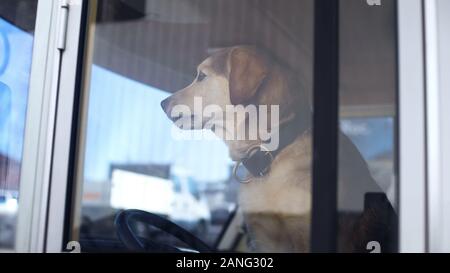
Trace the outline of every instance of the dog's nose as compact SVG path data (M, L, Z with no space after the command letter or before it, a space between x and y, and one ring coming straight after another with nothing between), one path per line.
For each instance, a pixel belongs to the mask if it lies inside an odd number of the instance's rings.
M161 106L164 111L165 111L167 106L169 102L169 99L164 99L166 100L161 101Z

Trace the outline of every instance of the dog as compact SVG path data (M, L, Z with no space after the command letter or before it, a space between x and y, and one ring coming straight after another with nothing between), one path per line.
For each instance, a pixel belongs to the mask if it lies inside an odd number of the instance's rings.
M162 109L176 125L185 130L210 129L224 141L228 147L231 159L238 163L246 162L250 168L255 166L256 170L242 185L239 190L239 207L243 212L250 239L249 247L256 252L308 252L310 248L310 237L312 194L312 133L311 129L312 113L307 94L292 71L267 53L250 46L236 46L221 50L204 60L198 67L197 78L189 85L161 102ZM280 134L280 148L270 152L259 149L264 143L259 134L255 139L230 139L223 136L231 134L235 135L250 128L248 116L244 115L231 125L214 121L216 116L223 120L222 112L207 119L203 119L201 110L194 109L194 98L201 98L204 105L217 105L219 110L231 105L253 106L278 105L279 119L267 125L272 130L278 130ZM377 192L381 191L371 176L366 163L352 142L344 134L339 135L340 148L339 197L339 204L344 207L348 199L364 204L364 193L368 188ZM344 242L340 244L340 249L347 252L356 251L358 246L364 246L364 242L352 243L352 238L358 237L359 241L369 240L364 234L369 233L367 226L358 229L354 226L339 229ZM177 105L183 105L189 108L191 114L172 114ZM183 126L181 121L190 121L188 126ZM258 154L257 160L250 160ZM258 164L264 167L258 169ZM350 155L351 161L347 160Z

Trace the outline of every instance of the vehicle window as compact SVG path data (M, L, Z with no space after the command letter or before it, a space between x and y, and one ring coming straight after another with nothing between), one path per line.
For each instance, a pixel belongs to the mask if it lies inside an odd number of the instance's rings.
M32 55L34 31L37 8L37 1L1 1L0 6L0 249L13 249L15 242L15 234L19 195L19 185L21 166L28 91Z
M265 168L275 170L274 165L255 164L255 175L249 175L242 162L236 167L236 163L250 157L256 151L265 160L271 160L265 150L278 152L292 144L297 136L304 134L303 141L309 150L311 119L310 98L312 77L313 1L267 1L228 1L168 0L127 1L109 0L90 5L92 20L89 24L85 69L84 100L82 114L77 182L81 186L76 199L81 201L73 210L72 239L79 239L86 250L99 240L119 242L114 222L117 212L128 209L139 209L162 217L180 226L215 249L231 224L249 232L229 234L222 250L241 251L308 251L309 196L300 201L289 196L298 206L292 214L302 230L298 245L291 245L286 236L273 230L266 236L259 225L276 225L276 215L287 209L282 200L277 200L278 211L273 212L265 199L274 194L269 186L254 193L252 188L268 178L267 174L259 175ZM231 125L220 125L218 117L205 123L180 130L182 120L197 122L194 117L174 117L177 105L184 105L194 111L210 111L212 107L218 107L228 114L226 107L240 105L258 110L256 117L241 117L234 113L238 127L255 121L259 129L248 128L249 135L237 140L245 129L237 129ZM292 174L292 183L299 183L294 187L300 193L310 185L310 152L305 150L305 174ZM166 244L169 238L154 230L143 231L142 236ZM236 214L244 214L244 222L231 221ZM285 136L279 145L275 131L282 131ZM236 175L241 180L252 177L253 182L246 184L237 182ZM257 97L274 92L274 100ZM220 134L227 131L236 134L235 138ZM272 133L262 125L264 116ZM286 185L282 195L288 194L290 186ZM282 243L277 242L277 236L285 237ZM273 178L270 183L275 185L278 178ZM260 149L261 140L268 142ZM295 113L299 108L305 114ZM262 200L258 195L266 195Z
M74 201L68 240L79 240L83 251L95 252L128 250L149 251L172 251L178 249L249 252L308 252L310 248L312 161L312 95L314 39L314 0L147 0L131 1L109 0L91 2L83 69L84 77L78 138ZM363 0L341 5L341 45L340 120L341 124L338 203L339 227L336 231L340 252L367 252L366 245L379 237L363 236L352 238L356 230L375 227L378 222L363 222L384 217L385 208L368 217L366 208L381 201L395 208L395 65L395 61L394 11L392 3L377 7L368 6ZM359 40L362 30L357 27L363 21L381 40L369 45ZM125 235L121 223L127 219L124 215L137 215L146 221L135 221L130 225L134 238ZM361 55L353 55L355 43L361 50ZM193 244L184 231L196 238Z

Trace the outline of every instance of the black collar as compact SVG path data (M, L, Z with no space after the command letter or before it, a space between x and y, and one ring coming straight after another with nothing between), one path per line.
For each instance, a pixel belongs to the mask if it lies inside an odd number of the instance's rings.
M282 125L280 128L279 137L280 137L278 149L273 151L269 151L264 148L264 144L256 146L248 151L247 157L243 158L240 163L244 166L253 177L263 177L270 171L270 167L273 161L280 152L294 141L301 133L305 132L307 128L302 122L301 118L297 113L296 117Z

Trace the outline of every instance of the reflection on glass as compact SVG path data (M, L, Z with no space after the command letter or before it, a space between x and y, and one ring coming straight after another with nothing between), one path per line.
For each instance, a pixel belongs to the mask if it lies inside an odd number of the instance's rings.
M98 2L96 6L91 5L91 11L96 17L90 28L90 61L85 65L89 80L85 83L86 111L81 139L82 162L79 166L78 183L82 183L82 191L77 193L81 202L74 210L74 219L73 237L81 240L82 248L88 251L113 251L121 248L114 221L117 212L128 209L138 209L158 215L184 228L213 248L229 251L251 251L252 243L240 210L239 191L242 186L233 176L234 163L226 143L209 130L180 131L161 108L161 102L194 81L203 81L208 71L197 71L198 65L211 55L218 54L225 48L238 45L251 45L270 54L281 66L286 67L286 73L279 73L284 77L298 78L299 85L288 92L303 94L303 101L289 108L309 112L307 93L311 89L312 27L313 1L282 0L230 1L226 0L202 1L151 0L130 2L111 0ZM187 247L162 231L146 226L135 227L142 237L173 245ZM236 170L239 177L247 176L247 171L241 166ZM290 246L278 247L278 251L293 251L294 247ZM222 92L216 85L210 92ZM301 118L310 123L309 114ZM101 240L111 242L108 246L101 244ZM174 137L174 129L179 134L180 138ZM308 240L307 230L302 240ZM190 139L182 137L192 133ZM309 183L308 176L301 178ZM281 116L288 115L283 110ZM309 251L305 246L301 251ZM226 70L226 61L222 65ZM275 248L269 245L266 249Z
M18 210L20 169L21 165L28 89L32 55L33 35L37 1L8 1L0 3L0 249L9 249L14 248L16 220Z
M396 159L396 80L397 61L396 54L396 26L395 1L386 1L378 8L368 7L364 1L351 0L341 1L340 14L340 128L345 135L340 135L339 150L339 161L338 208L339 218L338 250L343 252L352 251L365 252L374 251L373 246L383 252L397 252L397 200ZM360 157L365 161L358 163L355 159L355 153L348 153L348 139L354 144ZM345 230L352 229L352 236L345 236ZM358 183L349 183L350 177Z
M124 251L126 238L117 236L116 215L123 210L140 209L178 225L214 250L245 252L249 251L308 252L311 209L311 108L310 104L313 48L313 0L210 0L157 0L127 1L109 0L90 5L93 20L89 26L87 61L84 65L85 73L83 111L78 151L77 191L72 216L72 238L80 240L83 251ZM362 1L350 1L342 6L342 40L345 44L341 53L341 113L339 203L339 250L349 252L367 252L366 245L379 237L362 233L387 222L381 233L391 236L396 229L389 222L394 214L384 213L395 207L396 195L394 174L395 72L394 57L390 55L395 50L392 6L387 4L375 11L364 10ZM219 133L239 131L239 126L207 126L211 120L218 121L216 116L203 123L195 109L195 96L202 98L208 105L230 105L245 104L259 110L265 105L277 105L279 116L269 127L279 129L279 142L272 151L265 146L273 135L255 152L251 147L256 143L260 147L262 135L255 142L229 141ZM137 222L132 228L136 237L179 248L193 248L175 239L170 229L159 229ZM346 29L363 22L368 23L374 32L369 35L383 37L375 45L379 53ZM176 105L186 105L193 113L172 115ZM384 250L390 244L395 245L395 236L382 243ZM250 128L250 113L239 121ZM373 15L360 17L360 12L368 12ZM369 210L375 209L377 213L372 217ZM379 59L386 67L377 67ZM355 52L363 55L353 59ZM360 71L370 71L367 76Z

